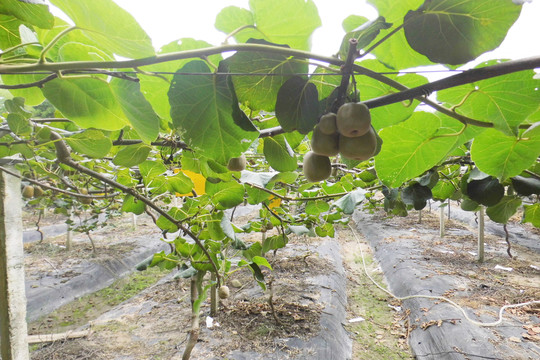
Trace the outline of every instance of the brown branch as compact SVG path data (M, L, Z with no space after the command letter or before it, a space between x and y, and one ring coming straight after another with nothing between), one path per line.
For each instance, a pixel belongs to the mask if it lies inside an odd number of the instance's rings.
M99 199L112 198L120 195L120 192L116 192L112 194L104 195L86 195L79 193L72 192L55 187L46 184L39 181L34 180L18 174L7 169L1 166L0 167L0 171L4 172L44 188L74 197L85 198L95 199Z
M196 244L200 247L212 266L216 274L218 284L221 284L221 279L218 268L207 250L204 246L199 238L179 221L175 219L149 199L142 195L133 188L127 187L101 174L79 164L72 159L68 148L61 136L54 132L51 132L50 138L54 142L57 154L58 161L82 173L84 173L127 194L131 195L138 200L142 201L146 205L154 210L177 227L194 240Z

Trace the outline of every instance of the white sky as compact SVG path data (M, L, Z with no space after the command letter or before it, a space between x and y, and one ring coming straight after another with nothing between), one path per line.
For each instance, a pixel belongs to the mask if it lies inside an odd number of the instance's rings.
M248 0L204 0L200 1L186 0L154 0L150 2L146 0L115 0L115 2L132 14L151 37L156 48L182 37L192 37L199 40L205 40L214 45L220 44L226 35L214 29L214 23L217 13L226 6L233 5L249 9ZM338 51L344 32L341 26L342 21L349 15L361 15L371 19L377 16L375 9L365 3L365 0L315 0L323 25L315 31L312 40L312 52L323 55L332 55ZM482 56L478 61L496 58L522 58L531 56L540 55L540 0L534 0L530 3L525 3L520 17L510 30L505 40L500 47L491 53Z

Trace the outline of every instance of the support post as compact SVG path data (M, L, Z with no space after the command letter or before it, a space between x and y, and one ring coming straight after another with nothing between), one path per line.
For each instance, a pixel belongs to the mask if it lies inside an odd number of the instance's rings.
M445 235L445 225L444 212L444 208L443 206L440 206L440 236L442 239ZM442 203L440 204L442 205Z
M1 335L0 346L1 358L5 360L29 360L29 355L27 339L26 306L27 302L25 292L23 242L22 209L21 188L20 179L4 172L0 172L0 331ZM9 167L12 171L17 172L14 168Z
M484 260L484 226L485 210L483 205L480 205L480 208L478 218L478 262L483 264Z
M73 236L72 224L69 224L68 227L66 237L66 251L70 251L72 250ZM72 206L69 210L69 218L72 223L75 220L73 214L73 208Z

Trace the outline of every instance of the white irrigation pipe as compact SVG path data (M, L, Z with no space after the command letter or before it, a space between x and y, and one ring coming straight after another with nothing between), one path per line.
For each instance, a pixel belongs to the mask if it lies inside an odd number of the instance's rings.
M440 296L418 295L413 295L402 297L397 296L377 283L369 274L366 266L364 254L361 246L359 246L363 265L363 268L366 275L379 289L396 299L401 301L414 298L421 298L444 301L450 304L459 310L470 323L482 327L492 327L500 325L503 320L503 314L506 309L522 307L536 304L540 304L540 300L531 301L523 303L505 305L500 308L499 312L498 321L486 323L482 322L479 322L469 317L463 308L453 301L445 297ZM360 245L360 241L354 229L349 224L349 227L359 245Z

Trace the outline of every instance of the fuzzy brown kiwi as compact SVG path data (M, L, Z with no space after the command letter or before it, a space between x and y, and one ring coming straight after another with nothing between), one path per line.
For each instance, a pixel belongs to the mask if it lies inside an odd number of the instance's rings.
M342 156L346 158L362 161L366 160L373 156L377 148L377 138L374 130L371 127L368 132L364 135L359 137L348 137L340 135L339 140L339 151Z
M22 196L25 198L32 198L34 195L34 187L31 185L25 185L22 191Z
M246 158L244 154L243 154L239 157L234 157L229 160L227 167L230 171L240 171L245 170L246 164Z
M324 155L329 157L337 155L339 152L338 144L339 134L335 133L329 135L322 132L320 126L321 125L316 125L313 130L311 142L311 148L313 152L319 155Z
M329 157L323 155L319 155L311 151L305 154L303 162L303 172L306 179L310 182L317 182L328 178L331 174L332 169L331 164Z
M371 127L371 117L369 109L367 106L361 103L351 103L344 103L338 110L336 118L336 124L338 132L342 135L348 137L357 137L365 135Z

